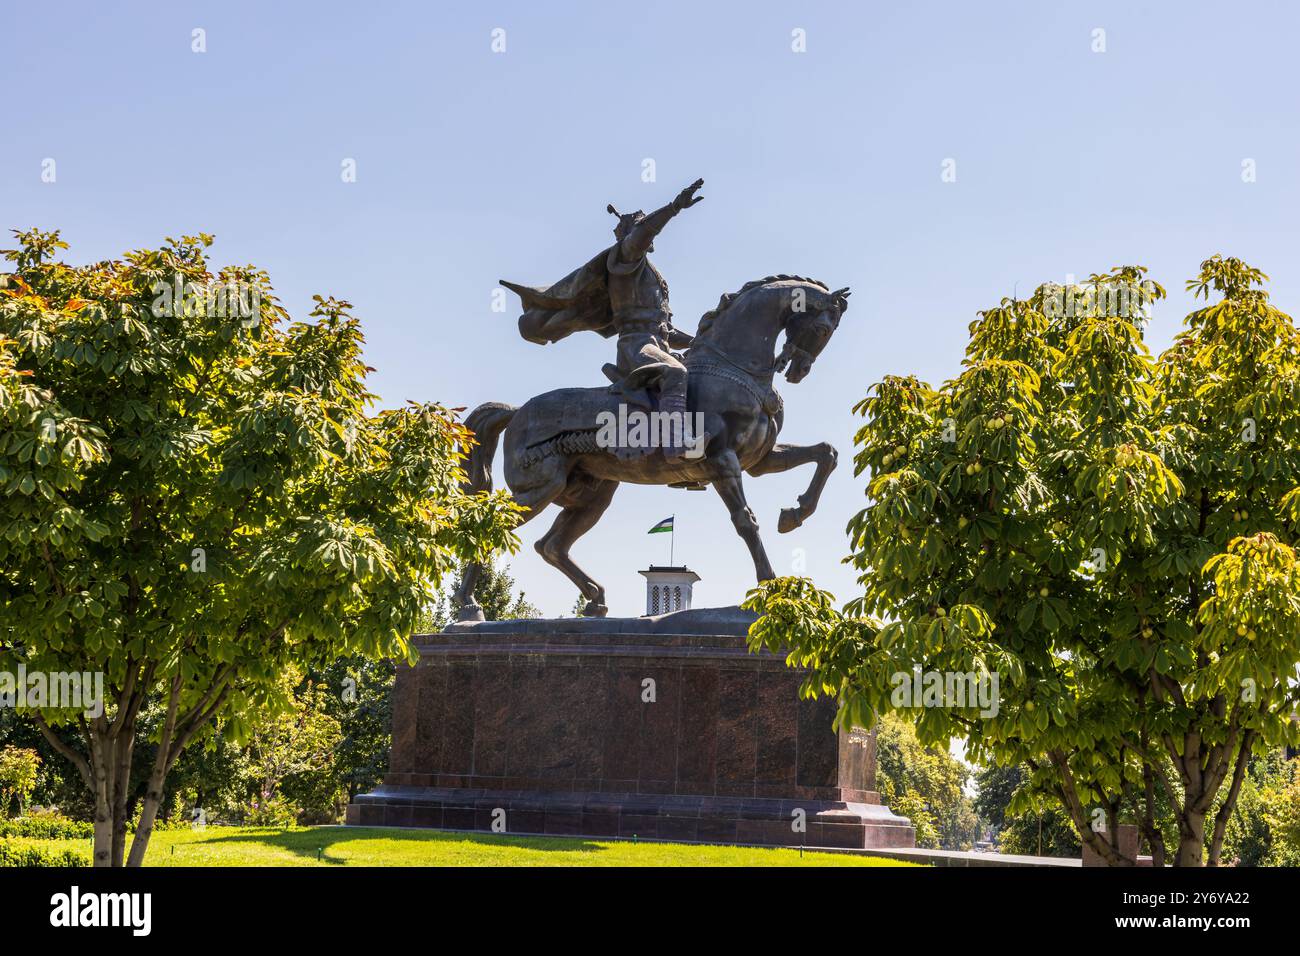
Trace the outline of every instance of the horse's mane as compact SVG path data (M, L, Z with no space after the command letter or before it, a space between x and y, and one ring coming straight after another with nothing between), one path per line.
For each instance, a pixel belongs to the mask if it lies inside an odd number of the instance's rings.
M749 281L733 293L724 293L721 297L717 306L704 314L701 318L696 332L697 336L705 335L709 330L715 319L722 313L727 310L736 299L751 289L777 281L789 280L805 282L816 286L829 293L829 287L818 280L795 275L777 274Z

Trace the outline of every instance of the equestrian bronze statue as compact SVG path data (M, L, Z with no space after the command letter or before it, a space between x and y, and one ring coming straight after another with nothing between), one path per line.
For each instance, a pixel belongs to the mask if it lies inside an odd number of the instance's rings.
M571 545L599 521L620 482L716 489L752 556L759 582L775 577L742 488L742 474L761 476L814 462L816 471L796 507L781 510L778 532L796 529L813 513L838 455L832 445L793 446L776 442L783 422L783 402L771 383L778 372L794 385L806 376L847 310L849 291L797 276L775 275L747 283L703 316L693 337L673 326L667 283L648 258L657 235L674 216L701 201L697 180L659 211L616 215L615 243L556 284L544 289L501 282L521 296L525 310L518 325L525 340L550 344L580 330L617 338L616 362L603 368L611 386L557 389L535 397L519 407L492 402L475 407L464 422L476 438L467 458L467 488L474 492L491 490L495 449L503 442L505 481L528 522L553 502L562 508L552 527L536 544L537 551L576 585L586 601L584 616L605 616L605 589L570 559ZM468 565L456 595L461 620L483 620L472 594L482 568Z

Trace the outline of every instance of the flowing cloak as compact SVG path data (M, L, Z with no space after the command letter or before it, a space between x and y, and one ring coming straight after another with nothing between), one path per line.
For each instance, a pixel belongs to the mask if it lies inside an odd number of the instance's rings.
M542 345L556 342L576 331L595 331L608 338L617 334L612 313L607 283L610 270L621 272L629 267L617 262L618 249L616 245L604 250L585 264L551 286L543 288L525 286L501 280L499 284L519 294L525 310L519 321L519 330L524 339Z

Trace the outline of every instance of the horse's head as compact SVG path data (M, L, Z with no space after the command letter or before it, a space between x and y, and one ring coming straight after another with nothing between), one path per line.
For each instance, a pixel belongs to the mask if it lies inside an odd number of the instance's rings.
M847 310L850 290L846 287L832 292L808 289L803 309L794 309L785 326L786 335L785 344L775 363L775 372L786 371L786 380L794 385L804 379L838 326L842 314Z

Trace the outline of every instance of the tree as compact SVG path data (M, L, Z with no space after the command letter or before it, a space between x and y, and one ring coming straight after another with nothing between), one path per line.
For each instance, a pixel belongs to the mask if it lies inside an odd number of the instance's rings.
M1270 833L1271 851L1267 861L1271 865L1300 866L1300 773L1292 762L1290 777L1276 788L1265 792L1267 807L1265 814Z
M219 732L213 732L183 751L168 775L166 792L156 817L165 820L186 820L192 823L226 823L241 820L251 801L248 750ZM149 742L149 736L154 735L163 715L155 702L146 712L151 718L149 725L141 728L136 760L150 767L157 750Z
M13 800L17 798L21 815L37 783L41 762L39 755L35 750L10 746L0 749L0 817L7 816Z
M56 806L72 815L89 820L94 812L89 803L89 794L75 770L50 745L27 715L10 707L0 707L0 745L9 746L36 751L41 760L41 771L30 799L32 803L43 806Z
M540 609L528 602L523 591L515 595L515 582L506 567L500 567L494 560L484 563L474 590L474 597L483 610L485 620L505 620L535 618L542 616ZM464 565L458 570L449 594L441 594L435 603L426 608L417 621L416 633L438 633L454 621L461 606L454 599L464 573Z
M391 695L397 669L391 660L371 661L357 655L340 659L322 671L313 671L312 675L336 691L327 698L326 710L340 722L343 737L333 753L331 774L349 800L379 783L386 771L391 741ZM488 621L540 617L540 610L527 601L523 591L515 593L515 582L507 569L493 561L484 563L474 594ZM437 633L454 620L458 606L444 593L422 611L414 627L414 633ZM457 571L455 583L449 589L454 595L464 566Z
M500 567L494 562L483 567L474 590L474 598L482 608L485 620L507 620L537 618L541 616L540 610L529 602L522 590L515 594L515 581L505 567ZM458 573L456 585L452 590L453 595L458 588L464 571L463 566ZM459 606L453 599L450 603L452 615L459 611Z
M290 671L283 676L283 699L288 703L283 709L262 713L253 725L248 750L250 772L256 787L254 820L267 823L267 814L281 796L280 787L288 777L312 774L320 777L329 768L334 752L342 738L339 722L326 711L328 694L324 686L309 681L300 689L298 676Z
M1216 302L1189 314L1174 345L1154 359L1142 338L1145 315L1164 292L1140 267L1120 267L1079 287L1042 286L1029 301L1005 300L972 323L963 372L936 390L912 377L886 377L856 409L867 419L857 436L856 472L871 471L867 506L848 525L852 554L865 593L837 612L829 595L796 578L767 583L747 604L764 615L750 634L753 645L790 648L792 661L812 668L805 690L839 695L841 721L866 726L877 711L912 710L923 742L965 736L967 757L980 764L1031 767L1027 794L1050 792L1089 846L1112 865L1133 864L1118 849L1117 823L1130 806L1158 864L1167 856L1156 814L1163 798L1175 813L1177 865L1216 864L1251 752L1297 740L1295 672L1300 655L1300 575L1294 549L1300 506L1300 332L1260 289L1266 277L1238 260L1214 255L1187 288ZM923 706L897 691L916 665L952 687ZM1000 680L997 708L973 707L952 676Z
M22 662L30 673L102 672L108 702L100 715L46 707L32 714L49 743L73 764L95 798L95 865L141 863L170 769L184 749L217 721L236 743L248 740L254 713L284 702L283 673L345 655L410 658L408 637L417 614L456 563L515 546L516 507L501 495L464 495L460 455L469 435L441 405L414 405L370 415L360 326L346 302L318 297L309 322L291 322L262 271L248 266L209 272L204 253L211 236L187 237L110 261L75 267L51 258L67 246L56 234L31 230L4 254L15 269L0 293L0 662ZM128 809L135 796L131 774L141 711L153 701L162 709L134 842L126 855Z
M339 722L341 739L333 751L330 771L335 784L348 800L378 784L387 770L392 724L391 695L397 665L391 660L373 661L354 656L340 659L319 673L320 683L332 690L325 702L325 710Z
M887 714L882 716L877 728L876 746L877 762L877 787L884 802L897 812L910 818L917 829L917 846L969 849L976 837L977 821L964 787L970 775L968 768L950 754L946 748L927 746L920 742L912 725L897 715Z
M1224 856L1238 865L1255 866L1300 866L1300 761L1287 758L1281 749L1253 757L1242 786L1236 812L1230 820L1224 842Z
M1080 841L1071 822L1058 805L1042 805L1035 811L1024 810L1016 815L1009 814L1008 809L1016 793L1029 775L1025 767L984 767L977 775L978 791L974 799L974 808L983 822L996 830L998 851L1011 854L1040 855L1078 858L1081 852Z

